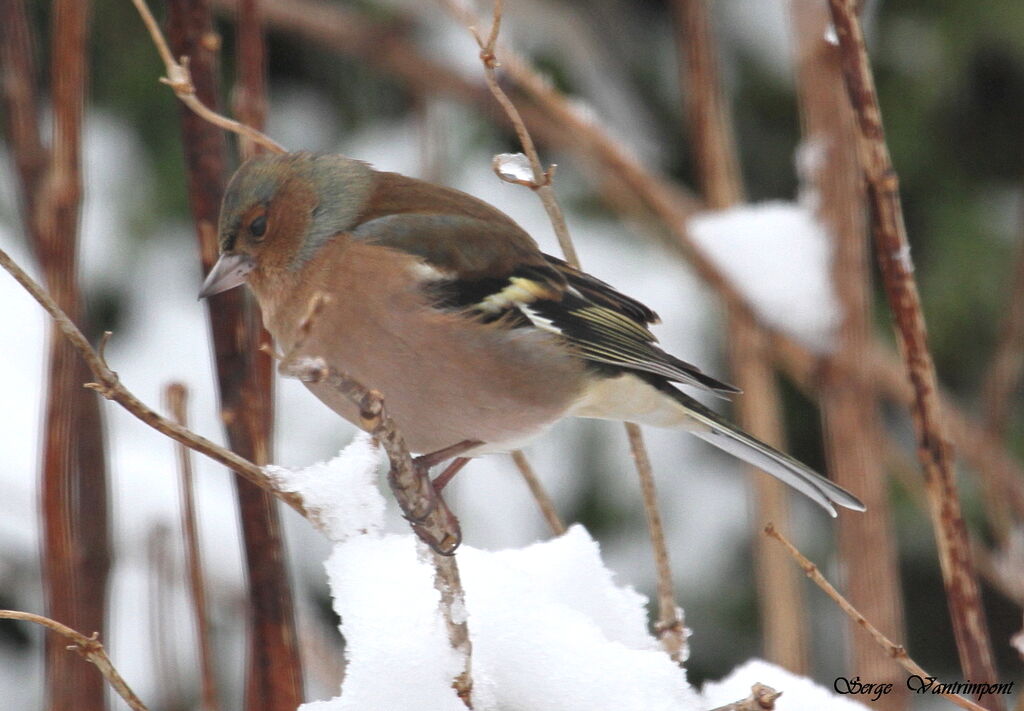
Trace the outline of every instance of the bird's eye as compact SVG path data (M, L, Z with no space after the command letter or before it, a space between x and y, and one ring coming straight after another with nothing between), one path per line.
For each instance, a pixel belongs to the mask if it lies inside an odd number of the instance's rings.
M256 238L262 238L266 232L267 226L267 218L266 214L258 216L252 220L249 226L249 230L252 236Z

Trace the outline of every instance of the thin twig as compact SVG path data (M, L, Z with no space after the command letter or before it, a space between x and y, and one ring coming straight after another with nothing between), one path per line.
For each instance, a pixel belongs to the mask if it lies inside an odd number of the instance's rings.
M192 460L188 448L178 443L176 447L178 457L179 477L182 506L182 533L185 543L186 561L198 643L201 686L201 708L205 711L217 711L220 707L213 662L202 559L194 492ZM187 429L187 389L183 383L172 383L165 388L165 400L176 423Z
M529 462L521 450L515 450L510 455L530 490L551 530L555 536L563 535L566 529L558 514L551 497L544 488Z
M50 618L30 613L11 610L0 610L0 618L27 621L43 626L64 637L72 643L66 649L76 652L89 662L94 664L113 689L117 692L133 711L147 711L146 707L121 676L110 660L96 633L89 637Z
M784 536L770 523L764 529L765 534L779 541L786 549L809 578L831 598L855 623L863 628L869 633L886 655L895 660L907 671L926 680L931 676L911 658L904 647L893 642L880 631L834 588L820 572L816 565L809 560ZM941 695L968 711L985 711L984 707L956 694L942 693ZM936 688L942 685L936 681Z
M640 428L636 423L625 423L625 428L640 481L642 497L653 549L657 576L658 620L655 625L660 641L673 660L680 664L684 663L688 657L687 634L682 609L676 604L671 567L660 514L652 469Z
M138 11L151 37L164 64L167 76L160 78L160 82L168 85L182 102L204 119L217 126L250 140L274 153L284 153L286 149L258 130L213 111L200 101L196 95L189 70L187 57L183 57L180 62L175 61L158 25L144 0L132 0Z
M298 495L277 489L262 468L205 438L163 417L141 401L120 382L116 373L108 367L102 355L92 348L83 334L57 305L49 294L14 262L6 252L0 249L0 265L14 277L48 313L61 333L72 345L85 361L96 381L84 386L100 393L104 398L116 402L131 414L154 429L238 473L261 488L271 493L305 517L310 519Z
M861 27L852 0L829 0L830 13L838 36L847 91L858 122L860 151L871 207L875 249L909 377L915 390L911 411L918 439L918 455L923 471L944 582L961 663L965 677L991 684L997 677L977 581L973 568L953 472L953 452L945 438L935 367L928 347L925 323L913 269L896 174L885 139L879 104ZM987 701L991 709L1003 708L1000 700L993 696Z
M543 169L535 144L516 107L500 85L497 76L498 61L496 55L496 46L502 18L503 0L495 0L493 19L489 35L485 40L474 26L469 27L480 49L480 57L484 67L485 80L489 89L510 119L530 165L533 176L533 183L519 183L526 185L536 192L547 212L566 261L576 267L580 264L561 209L554 192L552 184L555 165Z
M842 313L834 351L823 359L818 379L828 470L837 484L855 490L868 509L863 514L838 518L838 548L844 571L843 587L850 600L890 636L903 637L903 615L897 542L893 533L878 407L878 386L845 364L863 361L872 339L870 254L863 184L856 148L856 124L844 91L837 47L825 39L828 22L828 8L819 0L795 0L790 12L797 44L797 75L807 173L803 177L819 197L816 208L817 218L828 231L832 247L832 282ZM852 671L865 679L898 683L900 670L891 660L880 658L872 640L851 622L847 642L851 648ZM884 711L905 709L910 699L904 684L897 683L893 692L875 702ZM781 555L779 547L765 541Z
M511 120L525 152L533 176L532 183L517 179L509 180L495 167L500 178L529 187L539 196L552 224L567 262L578 269L580 263L552 185L554 166L544 170L529 132L515 106L499 84L496 69L499 65L496 54L503 9L502 0L495 0L491 28L486 40L476 28L478 23L467 7L459 6L451 0L441 0L446 7L465 22L479 45L486 83ZM658 577L659 620L657 624L660 638L666 650L676 662L681 663L686 660L686 632L681 610L675 603L668 551L658 510L654 479L642 434L637 424L626 423L625 427L641 484ZM503 58L508 50L501 48Z

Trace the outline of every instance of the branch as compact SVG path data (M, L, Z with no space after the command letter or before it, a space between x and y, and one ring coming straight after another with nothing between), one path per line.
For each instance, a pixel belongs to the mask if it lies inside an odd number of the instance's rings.
M800 553L798 549L769 523L763 531L766 535L780 542L812 581L820 588L858 625L867 631L886 654L897 662L911 674L927 679L931 676L913 660L909 656L905 648L892 642L868 620L834 588L820 572L817 566ZM942 693L942 695L957 705L969 711L987 711L982 706L956 694ZM936 687L944 686L936 681Z
M964 676L987 684L996 681L994 662L954 479L952 450L945 438L935 367L927 344L926 327L913 270L896 175L885 139L878 99L860 26L852 0L829 0L830 13L838 36L846 88L859 126L859 146L871 207L875 249L914 396L911 411L918 439L918 454L923 472L952 621ZM994 696L988 701L991 708L1003 707Z
M431 482L425 470L416 466L400 432L386 412L383 398L378 391L369 389L349 376L328 365L319 357L286 357L278 368L280 373L308 384L319 383L326 384L345 396L359 408L360 427L375 437L387 453L391 466L389 473L389 484L405 516L418 536L439 554L449 556L453 554L461 542L461 532L458 521Z
M891 636L900 637L904 628L898 546L895 538L879 416L879 388L875 382L848 366L864 361L872 340L870 246L862 175L857 156L855 119L844 92L838 49L824 38L829 24L827 6L819 0L799 0L791 3L790 18L797 44L797 82L804 145L815 154L804 179L821 198L814 200L816 217L828 233L832 257L831 281L841 312L834 350L821 360L818 387L828 472L837 484L856 491L868 510L856 516L841 516L837 522L838 552L845 570L844 589L850 600ZM846 640L853 671L865 679L896 681L901 670L889 660L879 658L873 641L851 622ZM907 707L907 690L901 683L882 703L891 711ZM781 556L784 552L768 540L762 540Z
M532 467L521 450L516 450L511 453L513 461L523 477L527 485L538 504L545 519L553 534L557 536L564 534L566 529L564 524L560 519L551 498L543 487Z
M201 685L201 708L205 711L216 711L220 708L213 663L206 595L194 492L192 461L188 449L179 443L176 448L178 457L179 485L182 505L181 522L188 575L188 580L196 627ZM175 422L182 427L187 427L187 388L181 383L175 382L165 387L165 400Z
M258 130L213 111L200 101L196 95L189 70L187 57L183 57L180 62L176 62L157 24L144 0L132 0L138 11L164 63L167 76L160 78L160 82L168 85L179 99L200 117L217 126L249 140L274 153L286 153L285 148Z
M95 665L103 676L133 711L147 711L146 707L127 684L112 663L95 633L91 636L87 637L73 629L47 617L25 612L10 610L0 610L0 618L28 621L45 627L69 640L72 644L66 648L76 652L87 661Z
M552 183L555 166L544 169L541 164L538 152L518 110L499 84L496 69L499 65L495 54L502 16L502 0L495 0L493 20L489 36L485 40L473 25L469 28L480 48L480 58L483 64L485 80L489 89L510 119L528 160L533 177L531 181L509 180L528 187L537 193L549 217L566 261L578 267L579 261L562 212L553 189ZM505 179L502 174L496 170L499 177Z
M259 487L271 493L306 518L316 522L303 507L300 497L293 493L277 489L261 468L232 452L160 415L140 400L121 383L116 373L107 366L103 353L110 332L106 333L98 351L93 349L79 329L56 304L46 291L16 264L4 250L0 249L0 265L14 277L48 313L61 333L83 358L96 381L85 385L107 399L116 402L133 415L157 431L231 469Z

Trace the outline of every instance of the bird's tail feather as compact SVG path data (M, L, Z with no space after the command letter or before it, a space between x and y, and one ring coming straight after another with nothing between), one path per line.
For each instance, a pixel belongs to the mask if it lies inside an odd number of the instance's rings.
M686 394L666 383L658 389L671 395L687 412L688 416L703 426L691 430L696 436L777 478L815 501L833 516L837 515L833 504L857 511L865 511L865 505L852 494L792 457L778 450L735 427L714 412Z

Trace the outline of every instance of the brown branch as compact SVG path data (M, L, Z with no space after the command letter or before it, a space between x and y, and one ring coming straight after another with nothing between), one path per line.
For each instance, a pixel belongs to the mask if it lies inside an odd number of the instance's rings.
M18 178L17 187L24 225L31 238L30 242L34 248L38 247L37 201L41 193L40 186L50 159L49 152L43 143L39 131L38 100L35 83L38 77L35 61L35 40L29 24L24 0L8 0L0 4L0 81L5 119L5 135L13 157Z
M704 0L675 0L674 5L676 16L681 91L687 98L690 132L703 196L710 210L728 209L744 201L742 180L730 115L718 72L717 45L708 2ZM747 431L778 448L784 448L781 405L769 354L769 336L743 309L729 308L729 349L733 379L744 394L736 401L739 424ZM800 613L803 607L797 575L780 574L780 553L760 536L754 535L754 543L763 653L767 659L798 673L806 673L808 648L806 620ZM788 522L788 494L784 484L749 466L747 471L755 491L756 520Z
M223 129L248 139L274 153L284 153L285 149L266 135L251 127L228 118L208 108L196 95L189 67L189 60L183 57L180 62L176 62L157 24L144 0L132 0L138 11L164 63L167 76L161 78L160 82L168 85L182 102L203 119Z
M516 450L511 453L511 457L524 479L539 507L553 534L557 536L564 534L566 529L558 514L551 497L544 488L529 462L521 450Z
M674 661L681 665L687 660L689 654L683 610L676 605L670 561L659 509L652 468L639 426L634 423L624 424L640 482L643 502L654 555L657 577L658 619L654 626L662 645Z
M233 109L240 123L261 131L263 130L267 111L266 60L266 49L263 35L260 0L241 0L238 12L237 35L236 39L237 75L233 93ZM259 152L260 146L244 136L240 142L240 155L245 160Z
M277 711L297 707L303 700L302 670L279 511L269 494L235 477L238 514L244 547L249 615L245 707L257 711ZM273 417L273 362L259 347L270 338L263 330L259 309L245 290L238 289L206 301L213 340L221 416L231 450L261 466L271 461ZM207 118L182 108L181 117L191 211L204 272L209 270L217 250L215 229L227 176L228 154L224 133ZM218 92L218 43L208 41L215 31L207 0L174 0L169 3L168 33L173 51L191 65L191 97L216 111ZM258 56L261 37L255 37L256 48L239 57L240 69L261 91L263 68ZM256 73L240 65L244 61L257 61ZM242 133L242 150L255 144ZM247 21L247 27L259 33L259 26Z
M543 169L535 144L516 107L500 86L497 75L498 62L496 55L496 45L499 34L502 17L502 0L495 0L492 25L486 41L470 22L470 29L480 49L480 57L484 67L484 74L486 83L491 92L511 121L528 160L533 176L532 183L519 182L529 187L538 195L549 217L566 261L575 266L580 264L561 209L554 192L552 183L555 166Z
M911 658L904 647L894 643L880 631L834 588L820 572L815 564L802 555L798 549L769 523L764 530L765 534L779 541L785 548L809 578L820 588L858 625L868 632L883 652L898 663L911 674L927 679L930 675ZM956 694L942 693L941 695L962 708L972 711L985 711L984 707ZM942 686L937 681L936 686Z
M1000 330L1000 335L983 388L983 410L985 418L985 426L994 439L1001 439L1005 434L1012 405L1012 397L1019 385L1024 367L1024 350L1020 347L1024 340L1024 214L1022 214L1021 237L1017 249L1010 293L1008 300L1009 308Z
M858 122L860 152L871 207L875 249L909 377L915 390L911 411L918 437L918 455L922 465L944 581L964 676L987 684L995 681L997 675L955 485L952 450L945 437L934 365L928 348L925 323L916 284L898 188L898 181L886 144L878 100L859 21L850 0L829 0L830 13L839 39L842 66L849 98ZM988 700L988 708L999 709L1004 705L994 696Z
M72 643L66 649L77 653L87 661L95 665L102 675L133 711L147 711L146 707L127 684L113 665L96 633L88 637L50 618L30 613L11 610L0 610L0 618L27 621L43 626L62 636Z
M449 641L452 647L465 661L463 669L453 681L452 686L466 707L472 709L472 692L473 684L471 672L472 649L465 610L465 597L455 556L442 554L433 549L431 553L435 569L434 585L440 594L440 607L446 626ZM455 614L458 609L462 614Z
M347 375L326 364L321 358L291 355L284 358L278 369L282 375L298 379L305 383L320 383L328 385L346 397L358 407L360 412L360 427L372 435L386 451L390 462L389 483L403 513L418 536L434 550L443 555L453 555L461 542L461 532L458 521L431 482L425 468L416 466L400 432L392 419L387 415L383 398L379 392L368 388ZM298 344L293 352L300 353Z
M290 506L302 516L309 518L298 495L277 489L261 468L232 452L160 415L141 401L120 382L116 373L107 366L103 353L92 348L83 334L57 305L49 294L14 262L7 253L0 249L0 266L13 276L47 312L54 321L59 331L85 361L96 381L85 385L109 400L116 402L131 414L157 431L229 468Z
M871 278L864 194L856 147L856 124L845 95L837 48L824 39L829 16L826 6L817 0L798 0L791 5L791 18L797 43L797 73L805 150L813 152L806 178L818 196L817 216L832 240L832 281L842 312L835 351L822 360L819 389L828 468L837 484L856 491L868 509L862 514L838 519L838 547L844 571L844 588L849 599L890 636L903 637L903 616L897 544L893 533L875 384L843 365L863 361L871 343ZM862 677L881 682L899 682L899 666L879 656L871 638L851 622L849 637L854 672ZM894 691L875 702L887 711L906 708L909 698L905 684L894 683Z
M53 110L52 137L47 149L40 133L42 119L35 84L39 79L34 62L35 39L23 0L0 3L0 71L6 132L19 180L17 189L25 230L46 281L60 305L76 320L81 321L83 312L77 280L77 248L81 190L81 130L87 81L86 43L90 3L56 1L51 17L52 43L50 70L51 105ZM68 344L58 337L49 340L40 491L43 532L43 577L48 613L80 627L102 631L105 623L105 603L109 565L109 543L106 468L102 422L96 396L77 387L86 372ZM103 705L105 690L102 680L68 659L51 637L46 640L46 678L50 709L83 709Z
M1020 235L1009 298L1009 309L1001 326L1000 333L982 388L982 408L985 430L988 437L987 447L1002 449L1012 405L1012 397L1019 387L1024 366L1024 307L1024 209L1021 213ZM1024 517L1020 511L1014 511L1010 501L1011 491L1020 484L1003 468L993 470L981 480L989 522L996 539L1005 544L1015 521Z
M186 555L186 562L198 644L201 685L201 710L206 711L217 711L220 707L213 662L206 594L194 492L192 460L187 448L178 443L177 449L182 513L181 523ZM188 428L187 415L187 403L188 391L183 383L172 383L165 388L165 400L175 422L184 428Z

